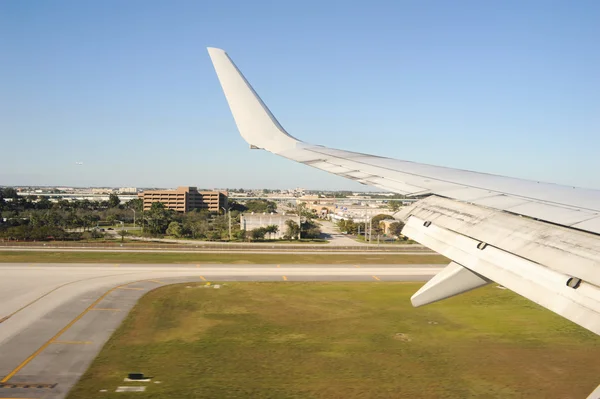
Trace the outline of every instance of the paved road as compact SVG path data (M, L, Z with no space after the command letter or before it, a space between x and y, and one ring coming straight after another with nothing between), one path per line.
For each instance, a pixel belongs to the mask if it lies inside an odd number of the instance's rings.
M377 265L359 266L338 265L216 265L212 264L188 265L159 264L153 265L99 264L8 264L0 264L0 389L0 398L62 398L79 378L102 347L140 297L150 290L163 285L181 282L203 283L208 280L231 281L425 281L440 270L440 265Z
M334 255L396 255L400 256L405 255L434 255L438 254L429 250L423 250L413 251L407 250L395 251L377 250L371 249L367 251L363 251L358 246L356 250L328 250L325 248L319 250L309 249L311 250L285 249L271 249L265 248L257 250L247 249L229 249L225 248L207 249L192 249L188 250L184 249L154 248L118 247L101 248L97 247L80 247L76 248L68 247L60 247L0 247L0 251L15 251L19 252L26 251L53 252L132 252L137 253L141 252L156 253L208 253L215 254L224 253L229 254L233 253L248 254L285 254Z
M347 235L342 234L339 230L337 226L332 222L323 220L318 220L321 225L321 230L326 239L329 240L331 245L346 246L354 246L356 247L367 246L370 245L363 242L357 241Z

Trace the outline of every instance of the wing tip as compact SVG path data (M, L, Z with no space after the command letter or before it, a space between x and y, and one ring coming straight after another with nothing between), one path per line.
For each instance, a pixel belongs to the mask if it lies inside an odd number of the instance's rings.
M215 54L217 53L226 54L226 51L223 49L216 47L209 47L211 46L207 47L207 52L208 50L209 55Z
M241 136L250 145L275 153L294 148L299 141L287 133L258 95L228 55L225 50L214 47L207 47L208 52Z

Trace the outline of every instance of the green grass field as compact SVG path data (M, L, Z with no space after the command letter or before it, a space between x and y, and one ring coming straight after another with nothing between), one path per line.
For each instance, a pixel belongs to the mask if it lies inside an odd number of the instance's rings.
M255 254L233 253L194 253L128 252L64 252L58 251L54 252L22 251L0 251L0 262L23 263L135 263L139 264L150 263L172 263L176 264L205 263L261 264L439 264L450 262L444 256L435 255L375 254L301 254Z
M417 309L410 307L409 298L421 285L416 283L227 283L222 289L186 288L186 284L160 288L143 297L113 336L70 394L71 398L236 398L584 398L599 384L600 338L508 291L490 286L440 303ZM116 386L141 384L123 383L124 376L131 371L142 371L161 384L149 383L146 394L114 393Z

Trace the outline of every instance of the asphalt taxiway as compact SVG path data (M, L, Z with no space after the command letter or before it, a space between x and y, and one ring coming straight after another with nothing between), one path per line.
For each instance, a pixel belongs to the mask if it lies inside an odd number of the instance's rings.
M140 297L152 289L172 283L217 281L425 281L441 270L441 265L257 265L198 264L194 265L159 264L149 265L115 264L6 264L0 266L0 398L63 398L84 372L105 343Z

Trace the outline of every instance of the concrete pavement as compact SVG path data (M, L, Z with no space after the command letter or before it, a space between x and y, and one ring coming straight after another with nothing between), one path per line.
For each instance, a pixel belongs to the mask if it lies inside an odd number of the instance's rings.
M101 264L8 264L0 264L0 388L0 398L62 398L85 371L93 359L139 298L150 290L168 284L183 282L202 282L208 280L233 281L426 281L441 269L440 265L363 265L359 266L339 265L218 265L213 264L185 265L161 264L149 265Z
M341 233L336 225L330 221L324 220L320 220L318 221L321 226L322 235L323 235L325 239L329 240L331 245L344 246L352 246L359 247L368 246L369 244L362 242L357 241L349 236Z

